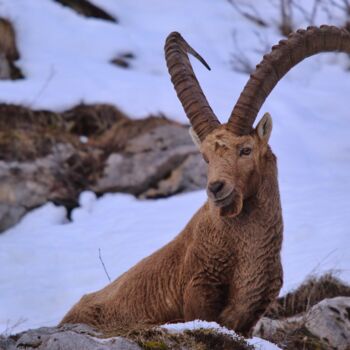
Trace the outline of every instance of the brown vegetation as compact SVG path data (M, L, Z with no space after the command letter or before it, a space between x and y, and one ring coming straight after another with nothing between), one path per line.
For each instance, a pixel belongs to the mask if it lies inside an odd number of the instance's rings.
M315 277L311 277L295 290L286 294L285 296L279 298L269 309L266 314L267 317L278 319L286 317L294 316L307 311L313 306L324 299L329 298L333 298L339 296L346 296L350 297L350 286L335 277L330 273L328 273L319 278Z
M1 180L0 197L2 208L0 215L0 232L17 222L29 210L50 201L66 206L69 211L77 205L78 197L81 191L88 190L101 194L107 192L124 192L145 198L152 197L156 198L201 188L205 185L205 165L189 137L186 126L170 121L163 116L150 116L144 119L132 120L111 105L80 105L61 113L42 110L35 111L20 106L0 104L0 176Z
M45 111L33 111L23 107L12 105L0 104L0 160L10 161L19 161L32 160L38 157L44 156L50 153L52 147L61 142L67 142L75 144L79 142L67 133L65 125L60 115L53 112Z
M295 290L278 299L268 310L265 315L267 317L284 321L284 318L303 315L319 302L325 299L343 296L350 297L350 286L337 278L330 273L318 277L311 277ZM321 339L313 334L306 328L304 324L296 319L295 323L277 330L273 335L269 334L262 337L278 345L282 348L293 350L305 349L310 350L327 350L331 348L325 339Z
M23 75L19 68L13 63L20 58L19 52L16 43L16 35L15 30L12 24L9 20L4 18L0 18L0 77L3 79L22 79Z
M221 333L214 329L207 329L185 330L184 332L172 333L160 328L149 327L143 326L144 327L128 328L115 330L111 332L103 334L103 337L121 336L136 342L142 349L151 350L163 350L170 349L179 350L183 349L204 350L254 350L253 346L248 344L244 339L238 336L233 336Z
M104 158L111 152L123 151L127 141L136 136L148 132L155 127L162 125L177 124L161 116L150 116L144 119L133 120L111 105L86 105L82 104L61 113L44 110L35 111L21 106L14 105L0 104L0 160L13 161L24 161L42 157L50 153L52 148L59 143L68 143L82 150L91 146L103 150ZM83 145L79 138L83 135L89 137L89 142Z

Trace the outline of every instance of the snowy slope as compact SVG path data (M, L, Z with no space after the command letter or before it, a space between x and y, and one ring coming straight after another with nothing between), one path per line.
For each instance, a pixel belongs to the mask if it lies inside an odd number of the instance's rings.
M231 71L230 58L235 49L231 34L235 30L240 39L240 48L256 63L261 55L253 50L259 44L252 25L235 12L227 2L206 0L148 1L146 6L141 0L94 0L102 7L120 19L120 25L82 17L70 10L48 0L1 0L0 13L12 19L17 29L21 58L19 65L28 79L14 82L0 82L0 102L20 103L36 108L65 109L81 102L108 102L119 106L131 116L139 118L151 113L162 112L178 121L187 122L181 107L177 100L165 68L163 46L166 34L177 29L208 61L213 70L209 73L194 61L194 66L211 105L223 122L227 117L248 76ZM125 195L107 195L97 200L89 193L82 194L82 207L73 212L73 222L67 224L64 209L47 205L28 215L19 225L0 236L0 332L22 319L27 319L16 330L57 323L66 311L82 294L100 288L108 282L99 260L99 247L110 275L113 279L175 236L206 198L202 191L162 200L142 202ZM282 255L285 275L283 293L295 287L309 274L335 269L344 280L350 281L349 221L350 167L350 118L348 111L348 97L350 89L350 73L344 73L345 56L323 55L306 61L294 69L281 81L261 111L270 111L275 121L271 144L279 159L280 181L285 223L285 237ZM128 71L107 63L116 55L130 51L137 55ZM277 10L267 6L268 1L260 1L258 10L274 20ZM274 43L280 37L273 27L263 31L269 42Z

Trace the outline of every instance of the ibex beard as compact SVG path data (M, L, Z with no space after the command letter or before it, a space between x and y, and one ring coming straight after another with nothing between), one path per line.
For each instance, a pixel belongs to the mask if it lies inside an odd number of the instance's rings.
M157 325L175 321L188 321L196 319L213 321L247 335L270 304L277 296L282 285L282 268L280 258L283 224L278 182L276 159L268 144L272 129L272 121L269 114L265 114L254 129L253 124L262 104L281 78L295 65L307 57L325 51L340 51L350 53L350 33L345 30L327 26L320 26L298 31L276 45L257 67L242 92L226 124L221 124L210 107L194 74L188 55L192 54L208 67L204 59L189 46L179 33L174 32L168 36L165 46L165 55L169 72L176 91L192 126L192 136L208 166L207 201L192 218L180 234L162 248L140 262L102 290L84 296L67 314L60 323L85 323L103 330L143 324Z

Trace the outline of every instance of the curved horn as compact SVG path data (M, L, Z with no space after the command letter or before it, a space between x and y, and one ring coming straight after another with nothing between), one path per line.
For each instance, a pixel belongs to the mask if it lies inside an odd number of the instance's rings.
M203 58L193 49L187 43L180 34L176 32L172 32L166 39L165 48L165 56L169 73L178 97L190 121L195 132L201 141L214 129L215 129L220 123L208 103L196 78L187 54L191 54L210 70L210 68Z
M226 127L238 135L248 134L252 130L253 124L260 109L265 100L281 78L293 67L307 57L323 52L332 51L336 51L350 53L350 33L346 30L331 26L324 25L320 27L308 27L307 30L298 30L297 32L290 34L286 40L281 40L278 45L273 46L271 52L263 57L263 60L256 66L256 70L252 73L239 98L235 105Z

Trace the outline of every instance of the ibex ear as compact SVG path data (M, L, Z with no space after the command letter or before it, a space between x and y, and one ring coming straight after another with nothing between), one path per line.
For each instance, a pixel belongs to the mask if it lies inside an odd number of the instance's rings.
M198 148L199 150L201 143L201 142L198 136L195 132L191 126L189 129L189 131L190 135L194 143Z
M269 113L265 113L261 120L259 122L255 130L259 138L263 141L267 143L269 140L272 130L272 119L270 114Z

